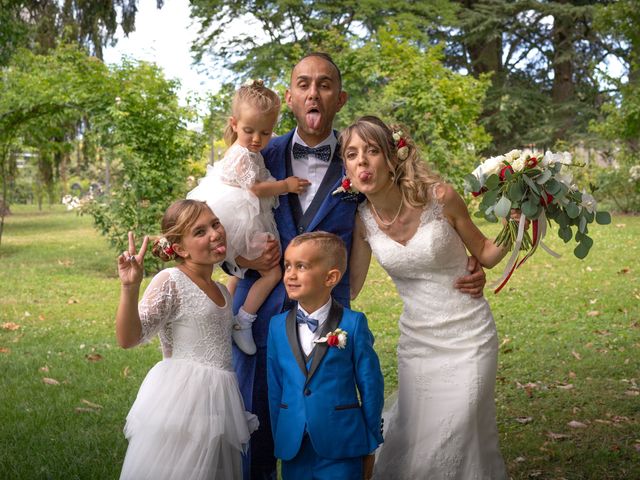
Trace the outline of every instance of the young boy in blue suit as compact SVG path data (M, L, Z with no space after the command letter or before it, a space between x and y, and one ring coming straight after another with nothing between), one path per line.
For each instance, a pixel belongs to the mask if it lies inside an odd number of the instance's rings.
M373 337L364 314L343 307L331 297L331 291L339 282L347 267L347 252L344 242L336 235L325 232L310 232L295 237L285 251L283 281L289 298L297 302L296 307L271 319L268 336L267 357L268 392L272 432L275 444L275 456L282 460L282 475L284 480L316 480L324 479L359 480L370 477L373 465L373 453L382 442L381 420L384 392L383 379L377 355L373 348Z

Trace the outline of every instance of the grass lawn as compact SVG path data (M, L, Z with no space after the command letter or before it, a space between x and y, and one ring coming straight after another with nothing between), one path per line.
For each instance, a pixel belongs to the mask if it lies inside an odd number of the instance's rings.
M640 479L640 241L640 217L614 217L611 226L593 226L594 247L585 261L576 260L570 248L550 232L548 245L563 255L558 261L541 251L522 267L499 296L486 291L495 316L501 342L497 388L497 408L502 450L512 479ZM116 479L127 447L122 432L125 416L148 369L161 358L157 340L149 345L126 351L117 347L114 336L114 314L119 292L114 253L92 227L91 219L56 207L39 212L32 206L13 206L0 246L0 367L2 374L0 388L0 479ZM376 348L380 355L388 394L397 388L395 348L401 303L391 282L378 265L372 265L366 286L353 307L366 312L376 337ZM489 234L497 233L494 225L482 225ZM500 268L488 274L490 280L498 277Z

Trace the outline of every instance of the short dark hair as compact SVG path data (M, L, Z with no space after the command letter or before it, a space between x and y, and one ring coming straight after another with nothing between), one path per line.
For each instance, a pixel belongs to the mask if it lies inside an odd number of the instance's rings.
M312 232L307 232L297 236L292 239L289 246L298 246L306 242L313 242L317 244L321 253L322 258L326 260L331 266L339 269L342 275L345 273L347 266L347 249L344 241L338 236L332 233L321 231L316 231Z
M340 90L342 90L342 78L341 71L332 58L328 53L319 51L313 51L304 55L296 64L293 68L302 61L307 58L312 57L318 57L323 59L332 65L335 69L338 75L339 85Z

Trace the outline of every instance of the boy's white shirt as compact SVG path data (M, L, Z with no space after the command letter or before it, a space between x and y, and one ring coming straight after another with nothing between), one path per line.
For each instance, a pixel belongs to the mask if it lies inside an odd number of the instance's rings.
M308 180L311 184L306 191L298 195L303 213L305 212L313 200L328 169L330 162L324 161L319 159L314 155L309 155L306 161L300 159L298 160L293 159L292 151L290 150L292 171L293 175L303 179ZM328 137L313 148L317 148L326 145L331 146L331 159L337 147L337 139L333 130ZM308 146L301 138L298 134L298 128L295 129L291 144L291 149L296 142L304 146Z
M322 326L328 317L332 302L331 296L328 301L320 308L310 314L303 309L299 304L298 309L303 313L311 318L318 320L318 327L314 333L309 328L307 324L297 324L299 341L305 355L309 355L315 346L314 341L320 338L320 333L322 330Z

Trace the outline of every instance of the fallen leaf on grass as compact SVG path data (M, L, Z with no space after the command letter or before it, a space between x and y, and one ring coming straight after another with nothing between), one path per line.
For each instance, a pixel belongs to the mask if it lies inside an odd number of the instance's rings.
M69 298L69 301L68 299L67 304L75 304L80 302L78 300L73 298Z
M607 330L596 330L593 332L599 335L606 336L610 336L611 334L612 333Z
M581 355L575 351L572 351L571 353L577 360L581 360Z
M98 411L97 409L82 407L76 407L75 410L78 413L97 413Z
M40 314L38 317L38 318L40 321L44 321L45 319L44 315Z
M26 311L24 313L24 317L29 317L31 316L30 312Z
M99 361L103 359L102 355L95 353L91 353L93 354L89 354L85 355L86 359L89 361L94 362Z
M640 443L636 443L635 445L634 443L634 447L636 451L636 452L640 453Z
M70 266L74 265L74 261L72 260L57 260L57 263L62 266Z
M619 271L616 273L622 274L626 274L630 272L630 268L626 267L623 268Z
M587 312L587 316L589 317L593 317L598 316L602 313L596 310L594 310L592 311Z
M42 380L45 384L50 385L58 385L61 383L55 379L46 377L43 377Z
M574 388L574 386L573 384L569 384L561 383L562 384L558 384L557 387L559 389L565 390L569 390Z
M607 420L599 419L595 419L594 422L607 425L611 425L612 423L611 421Z
M1 325L1 328L4 330L14 331L22 327L20 325L13 322L6 322Z
M39 371L44 372L49 372L49 368L46 364L45 366L39 368Z
M526 460L526 458L522 456L519 456L514 459L514 462L519 463L525 462Z
M5 347L0 347L0 353L6 353L6 354L10 353L10 349Z
M515 420L517 422L524 425L525 424L531 423L533 421L533 417L516 417Z
M576 376L577 376L575 372L571 371L570 371L568 375L571 378L576 378Z
M562 440L570 438L570 436L569 435L551 432L547 432L547 435L550 439L555 440Z
M582 429L583 428L587 428L587 425L581 422L574 420L571 421L567 423L567 425L572 428L578 428Z
M123 377L127 378L129 375L130 371L130 367L128 366L127 366L123 369L122 373Z
M85 399L81 399L81 402L87 405L92 408L97 409L99 409L104 408L101 405L91 402Z
M636 396L640 395L640 391L636 390L627 390L626 392L625 390L625 395L630 396Z
M626 224L622 223L619 223L615 225L618 228L622 228L626 227Z

